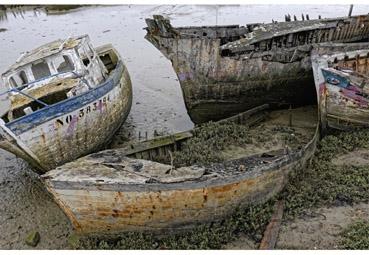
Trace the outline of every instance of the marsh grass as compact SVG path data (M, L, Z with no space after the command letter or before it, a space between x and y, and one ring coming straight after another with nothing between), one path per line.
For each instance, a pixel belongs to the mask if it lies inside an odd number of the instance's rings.
M326 205L342 205L368 201L369 199L369 166L358 166L344 165L340 166L332 164L332 159L340 155L359 149L369 149L369 131L358 131L356 132L342 133L335 135L330 135L321 140L311 164L307 169L292 174L289 181L281 195L286 200L285 215L287 217L293 218L305 209L318 207Z
M184 142L180 151L175 151L172 153L173 165L177 167L195 165L207 165L211 163L223 162L225 159L221 152L222 150L231 145L241 146L252 143L252 140L249 134L249 130L247 126L233 123L216 123L210 122L205 124L200 128L195 130L193 137ZM172 159L167 156L164 156L160 158L155 158L156 161L166 163L170 163Z
M349 225L341 234L342 239L341 242L341 248L344 249L356 249L365 250L369 249L369 221L361 220L358 221L353 223Z

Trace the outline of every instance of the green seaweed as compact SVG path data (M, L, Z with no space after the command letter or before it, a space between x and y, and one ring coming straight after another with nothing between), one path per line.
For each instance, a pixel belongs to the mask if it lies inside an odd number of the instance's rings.
M340 166L332 164L332 159L338 155L347 153L359 148L369 148L369 131L356 131L358 132L341 133L337 135L331 135L327 136L321 140L310 166L306 169L293 173L290 177L290 179L280 197L286 199L285 216L291 218L297 215L307 208L314 208L325 205L337 205L357 203L369 200L369 166L356 166L346 165Z
M361 220L358 221L353 223L348 226L341 234L342 239L340 244L342 249L356 249L365 250L369 249L369 221Z
M211 163L221 162L225 160L224 156L220 153L228 146L233 145L243 145L252 143L252 140L249 134L249 129L247 126L234 123L217 123L209 122L194 131L194 136L192 137L182 144L181 150L172 152L173 164L176 167L195 165L207 165ZM166 156L160 158L155 158L156 161L167 163L171 162L170 158Z

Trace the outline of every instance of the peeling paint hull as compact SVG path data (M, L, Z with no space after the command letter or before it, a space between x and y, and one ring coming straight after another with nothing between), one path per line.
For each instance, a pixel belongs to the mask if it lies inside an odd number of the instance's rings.
M177 143L192 136L190 131L146 142L125 148L105 151L90 155L78 161L88 163L102 157L104 166L90 177L84 175L79 177L78 170L74 166L79 164L73 162L52 171L42 177L48 190L71 221L76 231L81 234L112 235L128 231L153 231L167 234L174 231L181 231L189 229L203 223L220 220L234 212L235 208L263 202L275 195L282 190L288 179L288 175L293 171L303 168L314 153L319 136L318 125L316 125L315 133L309 142L300 149L295 150L290 153L276 156L265 164L257 165L250 171L240 172L226 176L202 176L193 180L175 181L169 183L157 182L148 182L134 183L130 181L122 183L118 177L123 172L117 172L105 167L111 159L118 155L135 156L141 158L150 158L153 152L161 153L168 149L175 147ZM256 111L249 111L224 121L232 121L249 123L256 120ZM266 108L261 106L258 111ZM67 168L70 174L65 174ZM89 172L88 166L84 171Z
M147 34L145 38L149 41L171 61L179 80L188 112L192 120L197 123L220 119L228 117L261 104L290 105L296 106L314 103L316 98L313 83L313 74L311 68L310 51L313 44L325 42L351 42L363 40L369 38L369 21L368 16L357 16L349 18L342 18L308 21L281 22L276 24L253 24L245 26L187 27L172 27L168 20L155 14L153 19L147 19Z
M0 131L1 133L0 148L9 151L22 158L31 164L38 173L43 173L60 165L103 148L110 140L117 129L123 124L129 113L132 102L132 90L131 83L128 71L123 62L119 60L116 68L103 83L83 94L68 99L61 102L42 109L11 122L4 124Z
M369 43L355 44L329 45L329 50L323 48L325 46L317 46L312 52L312 61L320 115L320 120L323 131L329 127L342 130L347 130L365 127L369 127L369 81L368 77L369 71Z

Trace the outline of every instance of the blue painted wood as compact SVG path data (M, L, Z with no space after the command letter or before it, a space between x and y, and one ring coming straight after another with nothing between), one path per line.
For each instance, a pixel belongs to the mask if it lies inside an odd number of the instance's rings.
M327 70L322 69L322 72L326 82L330 84L338 86L343 88L347 88L348 87L350 83L346 78L339 75L331 72Z
M6 124L6 125L14 134L19 135L25 132L50 120L64 115L84 107L86 105L100 98L106 94L119 84L119 81L124 67L122 61L119 61L113 75L112 75L103 83L97 87L88 91L85 93L62 101L52 105L50 105L34 112L12 121Z

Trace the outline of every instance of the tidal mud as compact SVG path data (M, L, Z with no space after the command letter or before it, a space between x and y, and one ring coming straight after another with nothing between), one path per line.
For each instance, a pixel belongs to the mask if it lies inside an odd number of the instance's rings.
M0 187L1 196L0 197L0 202L3 206L0 209L0 222L1 226L0 237L0 249L62 249L67 247L67 238L71 232L72 228L67 218L46 191L38 176L32 171L26 163L9 153L3 152L0 156L1 164ZM35 248L26 244L27 236L34 231L40 232L40 240Z
M360 203L351 205L328 207L323 207L313 211L307 211L292 221L284 224L281 228L277 244L277 249L368 249L368 223L364 223L369 217L369 203Z
M308 13L311 18L343 16L347 15L347 6L343 5L330 6L310 5L282 5L204 6L173 5L169 6L133 6L124 5L98 7L81 8L59 15L46 15L45 13L31 10L22 13L23 17L15 17L10 12L5 20L0 18L0 27L7 30L0 33L1 53L0 71L2 72L18 58L21 53L53 40L67 37L71 35L89 34L96 44L113 43L118 49L126 63L132 79L134 100L132 110L117 139L128 140L139 140L147 132L150 138L156 133L166 134L190 129L194 126L187 114L179 84L171 65L151 44L144 39L145 31L141 29L146 26L144 19L155 14L161 14L171 18L175 26L243 24L258 22L282 21L286 13L295 14ZM68 238L72 232L71 226L65 216L43 188L38 178L21 159L17 159L11 154L0 151L0 201L3 206L0 209L0 249L31 249L25 243L25 238L30 231L39 231L40 241L35 249L69 249ZM253 208L231 219L235 224L222 223L211 227L201 227L195 234L177 239L174 237L166 241L164 246L157 242L149 242L150 238L137 234L127 235L121 242L120 246L113 246L114 242L101 241L92 243L90 247L111 248L131 248L144 249L185 247L194 248L220 248L228 242L244 235L250 236L248 230L255 231L256 240L260 240L263 230L262 226L268 222L269 206L263 209ZM369 13L369 6L354 7L353 15ZM0 109L7 106L6 98L0 98ZM257 224L253 221L257 215L261 215Z

